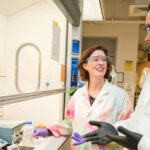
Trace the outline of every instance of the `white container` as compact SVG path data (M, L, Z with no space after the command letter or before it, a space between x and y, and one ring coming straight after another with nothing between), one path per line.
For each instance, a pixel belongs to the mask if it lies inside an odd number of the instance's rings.
M31 146L33 142L33 136L34 130L34 126L33 126L31 121L27 121L25 125L23 127L23 131L22 144L25 146Z

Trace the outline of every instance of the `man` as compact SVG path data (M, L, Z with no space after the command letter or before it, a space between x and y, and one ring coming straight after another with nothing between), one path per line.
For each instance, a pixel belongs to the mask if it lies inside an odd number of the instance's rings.
M150 150L150 74L148 74L140 95L139 98L135 111L132 115L130 119L123 121L119 122L115 125L117 129L121 134L122 135L118 135L116 134L116 130L115 128L113 132L112 129L112 125L109 124L104 122L90 121L90 124L99 127L99 129L85 135L84 136L85 141L90 141L94 144L103 144L101 145L107 144L113 141L129 149L134 150ZM147 34L145 38L145 42L150 42L150 4L148 7L148 12L146 18L146 23L145 27Z

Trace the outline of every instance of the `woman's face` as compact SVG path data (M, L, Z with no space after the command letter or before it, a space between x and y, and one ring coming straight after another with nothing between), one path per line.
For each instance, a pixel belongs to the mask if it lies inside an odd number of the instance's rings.
M85 63L83 67L89 72L90 77L100 77L104 78L105 75L107 70L107 59L108 55L107 57L104 52L101 50L95 50L87 59L87 63Z

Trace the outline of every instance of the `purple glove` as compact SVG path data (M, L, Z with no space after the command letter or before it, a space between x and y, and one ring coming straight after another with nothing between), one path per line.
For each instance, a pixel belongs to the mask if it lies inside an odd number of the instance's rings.
M76 142L72 145L78 145L82 144L86 142L85 138L82 137L84 136L82 136L76 132L74 134L73 132L72 139L74 139Z
M35 137L38 136L48 136L49 131L47 130L49 129L44 129L36 128L34 131L33 137L34 135Z

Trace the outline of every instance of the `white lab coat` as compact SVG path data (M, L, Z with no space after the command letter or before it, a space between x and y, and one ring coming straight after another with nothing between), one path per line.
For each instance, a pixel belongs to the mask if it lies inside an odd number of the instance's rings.
M89 120L93 120L107 122L113 124L120 120L123 120L128 119L132 111L132 108L130 99L126 92L122 89L110 83L106 80L101 90L97 96L93 104L91 105L89 101L89 96L88 87L86 84L84 87L80 88L74 93L69 102L66 111L65 115L65 119L61 124L57 125L50 126L49 129L56 137L67 135L76 132L80 133L82 135L86 133L90 132L98 128L96 128L89 125ZM88 142L78 146L73 146L74 140L72 140L71 143L71 150L112 150L110 149L116 150L119 148L118 147L110 145L103 148L101 148L96 144L91 144L91 142Z
M138 145L138 150L150 150L150 74L148 74L143 87L141 92L139 98L135 111L128 120L118 122L115 126L117 126L116 127L120 125L125 127L126 128L134 132L136 132L142 134L143 136L140 141Z

